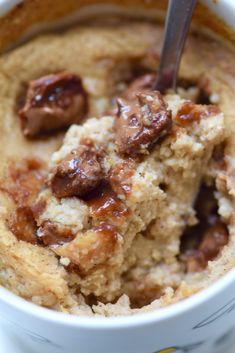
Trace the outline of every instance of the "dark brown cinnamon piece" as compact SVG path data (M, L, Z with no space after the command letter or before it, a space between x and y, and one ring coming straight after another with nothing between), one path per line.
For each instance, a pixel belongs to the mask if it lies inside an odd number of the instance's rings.
M101 162L102 157L102 153L99 149L94 146L93 145L80 145L77 149L72 150L66 157L57 167L51 179L50 183L52 191L56 197L61 198L66 197L70 197L74 196L83 197L97 187L101 181L103 177L103 172Z
M48 75L30 82L26 97L25 103L22 109L18 113L21 120L23 132L25 136L32 137L50 131L66 127L74 123L79 123L86 113L87 109L87 97L82 85L81 79L76 75L68 72L63 72L61 73Z
M162 137L170 132L172 125L171 114L162 98L161 93L154 91L145 94L143 93L137 94L137 97L135 101L126 101L119 99L118 102L118 112L115 123L116 137L116 142L120 153L122 154L134 156L140 153L144 153L149 148L153 145Z

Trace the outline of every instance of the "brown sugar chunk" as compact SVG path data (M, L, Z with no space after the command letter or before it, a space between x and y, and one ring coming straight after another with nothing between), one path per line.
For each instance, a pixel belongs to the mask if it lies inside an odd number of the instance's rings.
M208 105L206 106L195 104L189 101L186 101L178 111L177 114L176 118L176 122L180 125L185 126L192 124L194 122L198 122L203 118L214 115L219 113L220 111L218 107L214 105Z
M131 193L132 183L132 176L134 175L135 169L135 164L134 160L129 158L116 165L114 168L112 168L109 174L109 181L112 188L116 193L118 195L122 195L126 196Z
M116 192L114 191L109 183L104 181L100 184L99 188L95 190L95 192L90 195L87 203L90 208L90 212L93 218L97 220L111 223L113 225L118 226L122 224L125 220L128 215L129 217L129 211L127 206L125 202L119 198ZM117 189L121 187L117 185Z
M10 231L15 235L18 240L21 240L35 244L37 240L36 234L37 228L36 222L34 216L33 206L38 194L44 186L45 178L45 165L41 160L34 158L29 159L25 159L19 162L10 160L8 166L8 173L1 183L0 191L4 192L10 197L14 204L12 212L10 211L6 219L6 224Z
M33 213L30 207L26 206L20 206L11 214L7 221L8 228L9 228L19 241L20 240L21 240L29 242L34 244L37 243L36 231L37 229L36 223L33 216Z
M54 250L58 255L69 258L72 263L78 266L81 271L86 272L94 267L107 261L111 257L114 252L118 242L118 235L114 227L110 225L102 222L99 226L95 227L91 230L89 230L84 234L78 234L76 238L73 241L58 248Z
M103 172L101 163L102 155L102 151L94 146L90 145L81 145L76 149L72 150L65 158L56 168L51 179L50 183L52 191L55 196L59 198L76 196L83 197L97 187L101 181L103 177Z
M40 191L44 184L45 178L44 166L42 161L33 157L32 159L25 159L20 162L13 161L9 161L9 168L7 177L1 181L0 190L6 192L12 199L17 206L31 206L35 200L39 191Z
M21 120L22 129L25 136L32 137L47 132L66 127L74 123L79 123L86 113L87 109L87 97L82 85L81 79L75 74L67 72L62 72L62 73L47 75L30 82L29 85L24 106L18 113Z
M156 143L159 139L167 134L171 130L172 124L171 113L168 109L159 92L155 91L147 93L141 93L137 94L137 99L134 101L126 101L119 99L118 102L118 113L115 122L116 138L116 142L119 152L123 154L134 156L140 153L144 153L149 148Z

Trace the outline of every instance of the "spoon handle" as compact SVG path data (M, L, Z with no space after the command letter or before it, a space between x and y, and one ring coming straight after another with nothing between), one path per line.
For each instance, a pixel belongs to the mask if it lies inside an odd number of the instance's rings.
M161 55L160 64L158 71L156 84L154 88L162 92L169 88L176 89L176 82L179 65L184 45L188 32L194 8L197 0L169 0L166 20L163 46Z

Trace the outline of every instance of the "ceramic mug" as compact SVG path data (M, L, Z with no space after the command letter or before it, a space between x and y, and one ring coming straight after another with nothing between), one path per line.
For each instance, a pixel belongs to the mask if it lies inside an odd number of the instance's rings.
M124 317L103 318L99 317L78 317L57 312L34 305L0 287L0 320L4 325L5 332L23 353L29 352L34 353L146 353L188 353L192 352L199 353L217 353L224 352L235 340L235 268L210 287L179 303L148 313ZM235 26L235 1L221 0L216 4L213 0L207 0L208 5L230 25ZM18 0L0 0L0 13L7 12Z

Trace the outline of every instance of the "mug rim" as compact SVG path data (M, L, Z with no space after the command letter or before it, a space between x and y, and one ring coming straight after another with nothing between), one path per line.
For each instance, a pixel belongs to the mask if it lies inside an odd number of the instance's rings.
M134 328L146 325L157 324L175 317L188 311L194 309L217 296L221 295L224 290L230 286L235 279L235 267L234 267L208 287L199 291L191 296L173 304L160 308L154 309L148 312L137 313L125 316L100 317L92 316L80 316L57 311L43 307L28 301L15 294L9 290L0 285L0 302L21 312L40 320L63 326L93 330L105 331L110 330ZM229 10L233 10L235 14L235 3L231 0L221 0L217 3L211 0L200 0L210 8L214 7L215 13L219 14L220 10L224 7L224 10L220 17L225 17L226 11L228 15L227 23L231 19ZM0 0L0 7L4 5L4 0Z
M166 321L186 312L192 310L217 296L221 295L223 291L231 285L232 281L235 281L235 267L208 287L203 289L189 297L170 305L143 313L138 313L125 316L100 317L92 316L82 316L61 312L43 307L28 301L18 296L0 285L0 302L4 302L6 305L23 312L40 320L64 326L103 331L121 329L136 328L145 325L157 324L160 322Z

